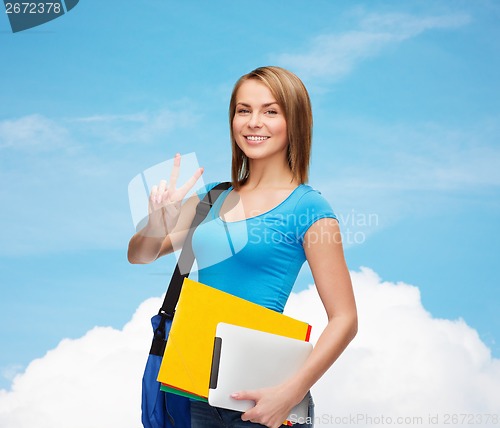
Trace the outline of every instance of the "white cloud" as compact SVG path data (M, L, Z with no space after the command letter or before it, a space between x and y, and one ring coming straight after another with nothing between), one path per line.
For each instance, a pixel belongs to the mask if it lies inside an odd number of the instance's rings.
M144 123L148 121L148 116L144 113L135 113L137 114L111 115L112 114L104 115L96 115L84 117L73 119L70 121L87 123L104 122L133 122Z
M16 376L22 372L24 368L22 365L18 364L13 364L6 366L1 369L1 377L11 382Z
M418 288L407 284L383 282L372 270L364 268L359 272L351 272L356 294L360 321L359 333L348 349L315 387L313 393L316 404L317 426L345 426L351 423L339 423L335 418L361 417L356 426L372 426L365 417L405 417L424 418L423 427L429 415L439 415L440 421L432 426L445 426L446 415L453 412L481 415L498 413L498 397L500 393L500 361L492 358L489 350L480 340L476 332L462 320L434 319L422 306ZM137 427L140 423L140 382L151 335L149 318L160 304L160 299L149 299L140 306L130 322L121 330L97 327L78 340L63 340L58 347L30 364L24 373L15 378L11 391L0 391L0 425L4 428L27 428L35 425L40 428L80 428ZM312 286L307 290L292 295L286 309L288 314L308 321L313 325L312 340L316 340L326 321L316 290ZM491 421L480 426L494 426Z
M126 427L135 428L140 425L140 389L142 373L152 334L149 319L161 304L160 299L154 297L141 304L129 323L121 330L104 327L96 327L81 338L74 340L65 339L54 349L50 351L42 358L33 361L22 375L15 378L10 392L0 391L0 425L4 428L18 428L36 426L40 428L73 428Z
M497 143L500 129L498 124L488 119L482 120L471 126L459 126L453 127L430 122L390 123L363 118L341 117L333 124L322 125L316 135L316 158L314 162L319 188L342 219L343 230L349 231L353 235L358 232L367 236L409 215L427 215L438 212L449 211L451 207L470 202L470 198L490 192L498 192L500 184L500 148ZM497 199L489 197L478 199L478 203L492 209L498 209ZM335 156L331 155L331 135L335 137ZM362 219L371 224L363 224Z
M188 101L179 101L172 109L162 108L155 111L120 114L96 115L77 118L50 118L40 114L33 114L17 118L0 121L0 149L10 149L33 152L50 152L66 148L75 148L75 141L81 141L82 145L88 145L94 142L104 142L108 145L119 143L155 143L157 139L178 128L187 128L194 124L200 117L192 111L193 107Z
M359 316L359 333L347 350L314 388L317 416L329 421L332 417L369 416L373 418L383 415L387 417L423 417L425 427L429 414L440 414L440 422L437 426L446 426L444 419L448 413L498 414L498 398L500 394L500 360L492 358L490 351L480 340L476 331L468 326L463 320L434 319L422 305L418 288L407 284L383 282L371 269L363 268L360 272L351 272L356 294ZM287 307L291 315L302 319L313 314L313 339L317 336L325 322L319 311L320 301L313 287L292 297ZM366 420L361 419L357 426L374 426ZM494 426L491 420L486 426Z
M113 143L152 143L175 129L189 127L198 121L199 116L193 113L193 106L186 102L178 102L179 106L174 109L163 108L156 111L132 113L133 114L96 115L85 117L70 119L67 121L78 128L82 134L86 134L100 141L105 141Z
M70 137L68 131L56 121L37 114L27 115L16 119L4 120L0 122L0 148L8 148L16 150L36 152L46 152L67 147L70 142Z
M336 34L326 34L317 36L310 43L306 53L286 53L278 55L275 59L278 64L292 69L305 79L324 78L335 81L345 76L360 62L365 59L379 54L381 50L418 35L427 30L456 28L466 24L471 20L466 14L457 14L445 16L432 16L422 17L405 14L365 14L359 13L359 30Z
M2 235L0 253L13 255L87 248L112 248L123 247L124 234L128 235L133 232L125 193L129 180L151 161L151 153L162 151L161 156L168 157L169 148L164 136L175 129L188 128L197 118L189 101L182 100L171 104L172 108L163 108L145 113L141 112L124 115L104 115L81 118L52 118L37 114L0 121L0 149L2 153L0 173L0 181L8 184L0 188L0 194L4 208L0 214L0 222L11 225ZM183 144L176 144L171 150L170 155L181 149ZM132 147L127 150L122 149L121 143L130 143ZM140 149L142 144L148 144L151 152ZM36 207L36 216L33 212L29 207Z
M339 176L349 177L352 186L373 189L386 189L410 191L454 190L500 186L500 172L497 167L500 161L500 150L496 143L500 130L498 126L488 128L481 123L468 129L459 127L451 128L435 123L400 123L384 124L373 121L346 119L338 128L355 144L362 140L364 147L364 154L358 160L355 174L348 174L348 169L354 167L351 163Z

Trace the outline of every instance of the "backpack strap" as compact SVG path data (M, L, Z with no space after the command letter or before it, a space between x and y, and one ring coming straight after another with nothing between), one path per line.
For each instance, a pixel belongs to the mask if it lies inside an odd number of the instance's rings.
M231 186L231 182L223 182L212 188L198 204L196 208L196 213L183 245L183 247L166 293L164 301L158 313L168 319L173 318L181 290L184 279L188 277L194 262L195 257L192 247L192 237L196 228L207 216L212 206L221 194Z

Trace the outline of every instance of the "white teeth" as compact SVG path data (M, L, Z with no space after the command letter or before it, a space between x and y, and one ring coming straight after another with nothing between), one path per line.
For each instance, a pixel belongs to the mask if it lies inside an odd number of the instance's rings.
M267 139L269 137L259 136L247 136L246 138L251 141L262 141Z

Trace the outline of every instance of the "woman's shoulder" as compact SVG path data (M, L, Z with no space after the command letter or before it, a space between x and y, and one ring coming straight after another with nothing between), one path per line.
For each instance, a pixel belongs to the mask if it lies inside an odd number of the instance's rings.
M324 195L318 190L307 184L301 184L297 189L295 201L295 212L298 213L305 211L311 214L315 217L314 213L317 215L337 218L330 203Z
M296 200L298 205L303 205L326 204L330 205L327 199L323 195L320 191L307 184L302 184L297 187L296 196Z
M306 184L302 184L297 188L296 195L296 199L293 214L295 219L294 224L298 225L297 233L301 243L307 231L316 221L325 218L330 218L337 219L337 217L328 201L321 193L321 192Z

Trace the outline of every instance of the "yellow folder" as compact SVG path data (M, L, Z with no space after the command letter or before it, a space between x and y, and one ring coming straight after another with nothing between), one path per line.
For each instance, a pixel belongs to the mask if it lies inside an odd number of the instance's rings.
M206 400L208 396L210 375L214 340L217 324L223 322L302 340L309 340L311 326L308 324L264 307L200 283L186 278L184 282L169 335L164 355L157 379L170 391L175 391Z

